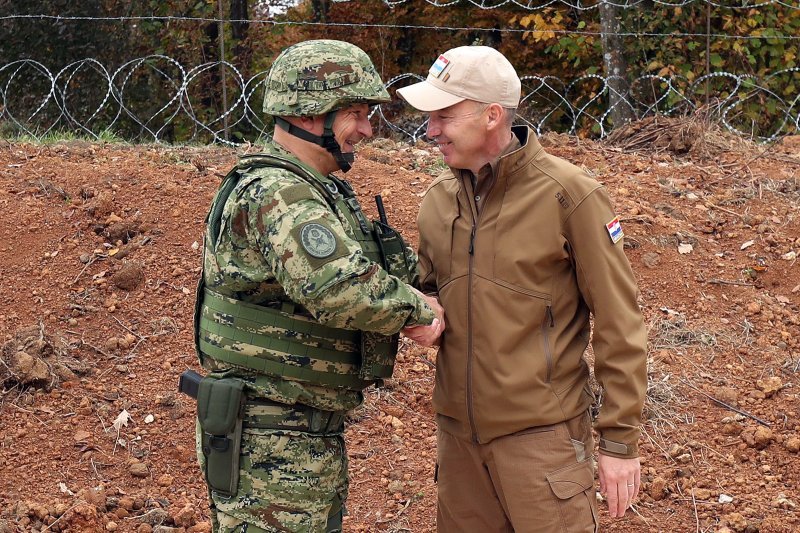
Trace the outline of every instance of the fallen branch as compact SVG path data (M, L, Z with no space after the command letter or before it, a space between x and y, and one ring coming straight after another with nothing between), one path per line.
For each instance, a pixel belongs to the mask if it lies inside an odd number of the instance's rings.
M730 410L747 417L767 427L771 427L771 424L759 418L754 415L730 405L708 394L685 380L681 379L680 381L709 399L722 406Z
M734 285L751 287L755 287L755 285L751 283L735 281L731 280L715 279L709 279L704 282L711 284L730 285Z
M705 202L705 205L707 208L716 209L735 216L741 219L744 219L744 216L737 213L731 210L722 207L717 205L710 202Z
M90 266L95 262L96 258L97 257L93 256L87 262L83 268L80 272L72 282L71 285L74 285L80 278L89 266Z

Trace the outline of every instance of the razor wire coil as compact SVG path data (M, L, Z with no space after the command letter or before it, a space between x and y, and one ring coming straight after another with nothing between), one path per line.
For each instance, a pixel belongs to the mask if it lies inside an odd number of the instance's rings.
M163 55L150 55L128 61L112 71L93 58L75 61L55 72L34 60L20 60L0 65L0 129L40 140L52 131L71 130L98 140L105 133L125 132L125 139L155 142L211 142L233 145L269 137L268 125L260 111L267 71L246 77L230 62L208 62L188 69L173 58ZM568 81L552 76L522 75L522 96L517 119L539 132L556 131L605 137L612 129L613 106L627 106L630 115L638 119L657 114L676 116L692 113L706 101L713 102L711 115L729 131L758 141L771 142L784 135L800 133L800 94L784 94L787 87L800 87L800 68L788 68L761 78L727 72L715 72L690 80L677 76L644 75L634 79L622 92L615 88L619 79L589 74ZM426 130L425 117L396 100L375 108L370 115L376 123L411 141L422 139ZM205 77L221 68L226 70L229 88L235 96L227 107L211 114L208 105L198 105ZM390 91L425 78L415 73L404 73L389 79L385 85ZM761 125L745 112L748 104L771 112ZM229 133L233 131L246 132L231 140ZM142 93L141 84L146 84L149 90ZM706 91L713 89L713 97Z

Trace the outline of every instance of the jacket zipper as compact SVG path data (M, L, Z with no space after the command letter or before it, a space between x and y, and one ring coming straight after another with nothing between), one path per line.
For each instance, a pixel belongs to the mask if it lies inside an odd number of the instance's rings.
M549 384L551 381L552 367L553 365L552 356L549 339L549 332L555 325L551 305L547 305L544 319L541 326L546 362L546 378L545 382Z
M472 373L473 351L473 335L472 312L472 279L474 252L474 239L476 231L476 222L474 217L473 220L469 250L468 281L468 318L467 331L469 332L468 339L468 344L466 378L467 412L470 425L472 439L474 443L479 443L474 418L472 395Z
M468 333L468 344L465 393L466 393L468 419L470 424L471 435L473 443L478 443L479 441L475 422L472 390L473 386L472 381L473 355L473 319L472 310L474 255L475 247L474 242L476 237L477 227L480 221L480 217L483 211L478 212L477 206L474 200L474 191L470 191L470 194L467 195L472 217L472 224L470 236L469 253L468 278L468 300L467 304L468 322L467 327ZM488 205L488 198L492 193L491 189L487 194L486 203L484 206Z

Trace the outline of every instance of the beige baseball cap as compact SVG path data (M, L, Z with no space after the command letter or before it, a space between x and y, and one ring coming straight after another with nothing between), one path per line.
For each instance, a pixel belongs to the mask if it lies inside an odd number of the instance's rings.
M481 46L464 46L451 49L439 56L430 69L426 80L397 90L398 94L412 106L422 111L428 112L442 109L468 99L484 103L497 103L507 108L517 108L521 95L521 82L513 66L501 53L491 47Z

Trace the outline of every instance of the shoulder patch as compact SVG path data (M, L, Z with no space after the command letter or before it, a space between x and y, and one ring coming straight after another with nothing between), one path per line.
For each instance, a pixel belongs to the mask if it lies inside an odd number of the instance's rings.
M299 183L280 190L278 193L284 201L287 206L303 200L313 200L315 197L309 185Z
M606 224L606 229L613 243L615 244L621 240L624 236L618 216L616 216L610 221Z
M337 245L336 237L332 231L323 225L315 222L311 222L302 226L300 230L300 242L306 252L313 257L320 259L329 257L336 251Z

